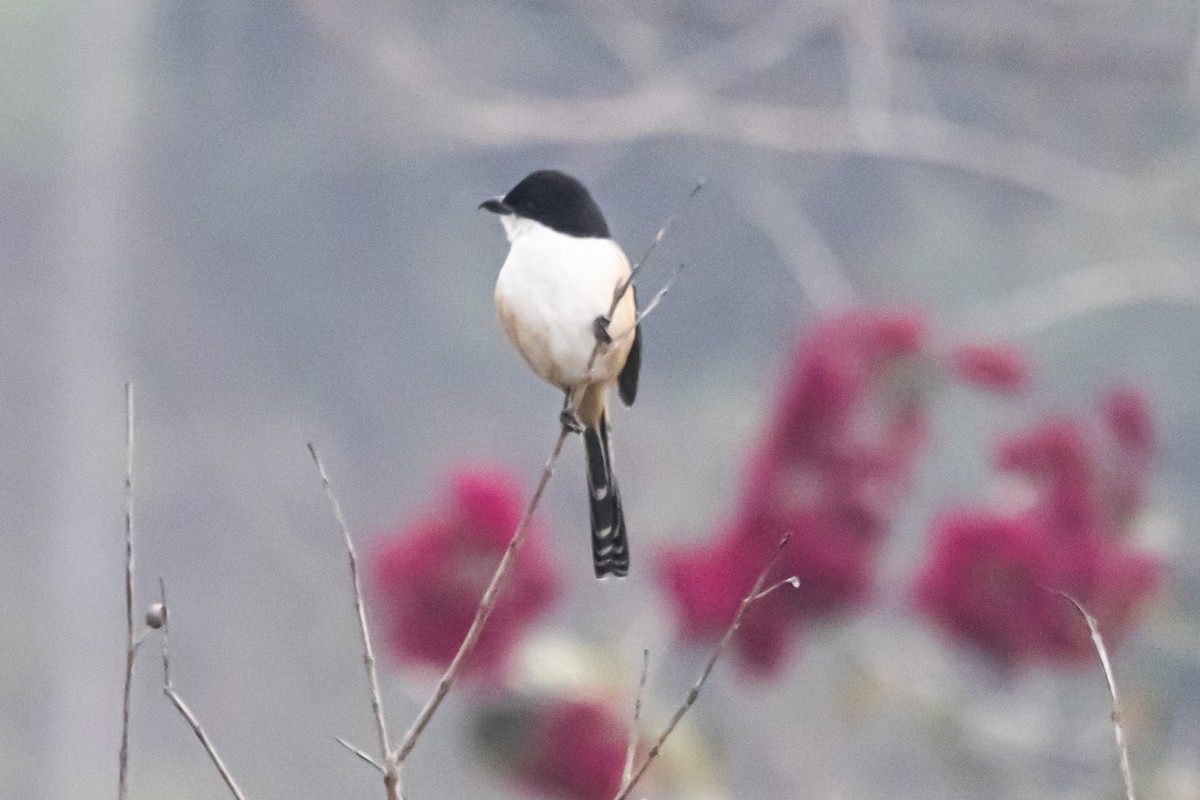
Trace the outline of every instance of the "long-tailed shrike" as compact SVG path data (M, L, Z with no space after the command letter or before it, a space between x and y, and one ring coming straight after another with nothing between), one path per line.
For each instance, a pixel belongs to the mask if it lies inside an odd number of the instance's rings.
M585 445L595 576L626 576L629 564L627 533L612 464L607 417L607 396L614 383L623 402L629 406L635 400L641 356L641 334L632 286L620 300L610 320L608 316L616 287L628 279L632 267L620 247L610 237L606 221L590 193L578 180L557 170L533 171L502 198L489 199L479 206L498 215L511 246L498 277L494 297L499 319L508 338L536 375L565 392L563 424L581 426ZM599 341L600 349L589 370L587 366ZM573 402L577 402L577 419L570 414Z

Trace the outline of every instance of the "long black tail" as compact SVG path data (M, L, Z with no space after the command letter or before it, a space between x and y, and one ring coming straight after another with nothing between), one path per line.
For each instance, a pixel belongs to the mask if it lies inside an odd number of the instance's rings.
M628 573L629 555L626 528L616 482L613 475L609 437L606 415L602 415L597 425L584 431L594 568L597 579L609 576L623 577Z

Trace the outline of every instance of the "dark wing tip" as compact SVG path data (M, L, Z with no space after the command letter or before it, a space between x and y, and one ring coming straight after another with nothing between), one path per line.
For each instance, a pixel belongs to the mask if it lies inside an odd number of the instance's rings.
M618 392L621 399L626 406L631 406L636 399L640 370L642 338L640 324L635 329L633 342L625 363L618 377Z

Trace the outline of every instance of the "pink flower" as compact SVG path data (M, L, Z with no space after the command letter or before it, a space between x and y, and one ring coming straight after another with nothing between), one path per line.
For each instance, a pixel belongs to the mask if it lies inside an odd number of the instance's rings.
M480 600L519 521L523 506L515 482L500 470L479 470L454 473L438 507L419 520L401 525L378 539L368 554L373 602L383 617L384 638L391 656L399 664L423 664L441 668L449 664L461 643L475 615ZM501 668L520 635L551 605L557 593L557 579L538 528L531 529L466 669L476 676L494 675Z
M1139 610L1161 581L1162 564L1152 557L1132 551L1124 542L1129 522L1140 505L1146 478L1150 423L1139 398L1110 396L1105 405L1107 427L1096 431L1073 419L1052 419L999 443L997 464L1000 469L1023 477L1031 485L1035 499L1028 507L1005 511L963 509L944 515L934 525L929 556L915 587L917 608L954 637L977 647L1004 665L1075 662L1095 657L1089 633L1073 608L1057 594L1065 591L1096 616L1107 644L1115 648L1136 623ZM1131 408L1134 421L1126 427L1112 421ZM1135 460L1127 456L1131 449L1139 454Z
M673 599L683 638L693 640L703 640L719 636L731 622L738 606L750 588L761 565L754 566L752 548L741 546L748 537L734 523L711 540L695 546L681 546L661 554L658 564L659 578Z
M1114 438L1126 452L1138 454L1150 454L1154 447L1154 426L1148 402L1145 396L1130 387L1118 387L1109 391L1104 402L1104 412L1106 424Z
M1161 587L1163 566L1159 560L1147 554L1135 552L1126 547L1112 546L1097 548L1089 575L1090 585L1081 588L1082 598L1075 595L1098 621L1106 642L1112 647L1117 646L1136 626L1149 598ZM1068 655L1072 660L1083 660L1093 657L1092 643L1086 631L1081 631L1077 623L1072 630L1071 643L1074 647Z
M561 696L522 699L483 710L476 722L475 743L487 759L507 776L530 791L543 796L568 800L611 800L620 788L627 745L627 720L607 705L595 700Z
M951 370L958 379L966 383L1003 394L1021 394L1028 388L1031 381L1029 366L1024 356L1014 348L1001 345L967 345L956 348L951 357Z
M985 511L961 511L947 515L935 525L932 554L917 583L917 606L951 634L988 652L1002 664L1019 664L1047 654L1061 624L1056 618L1068 619L1074 611L1052 593L1051 587L1062 584L1058 570L1066 569L1057 556L1070 554L1068 549L1059 552L1032 521L995 515Z
M672 598L680 626L680 635L685 641L698 642L714 641L724 634L770 555L770 551L757 546L753 537L735 522L710 541L691 547L682 546L660 554L658 565L659 579ZM752 673L770 675L776 671L791 639L795 625L786 612L781 613L776 592L758 602L749 610L741 628L731 645L742 665Z
M1028 432L1002 439L997 448L996 467L1002 471L1015 473L1025 478L1040 496L1040 501L1035 511L1059 537L1086 538L1098 524L1097 515L1101 510L1097 500L1099 469L1088 432L1082 424L1074 420L1054 418L1040 423Z
M777 579L795 574L802 582L799 590L783 589L754 604L734 645L745 667L764 675L777 670L792 638L810 623L856 607L870 595L878 552L894 511L907 486L915 458L925 439L923 322L910 313L864 310L825 319L795 348L770 419L747 463L743 487L732 519L708 544L678 548L661 556L659 574L680 618L680 635L687 641L701 641L719 637L782 536L790 532L793 539L779 566Z

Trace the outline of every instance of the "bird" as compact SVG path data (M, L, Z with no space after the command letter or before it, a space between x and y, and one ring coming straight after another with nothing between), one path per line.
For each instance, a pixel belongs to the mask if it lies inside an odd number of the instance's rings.
M600 208L584 184L564 172L548 169L531 172L503 196L485 200L479 207L498 216L511 247L497 277L494 298L498 319L509 341L536 375L565 393L561 420L564 427L584 434L593 566L597 578L626 576L630 567L626 524L613 468L608 415L608 398L613 386L626 407L633 404L637 394L642 352L641 330L632 285L612 308L618 290L630 282L631 266L624 252L612 238Z

